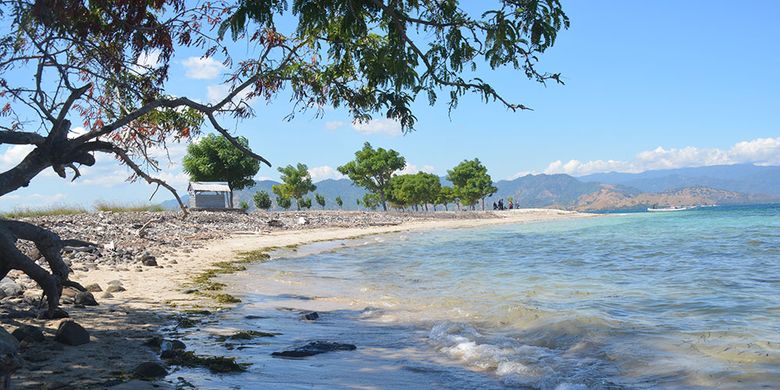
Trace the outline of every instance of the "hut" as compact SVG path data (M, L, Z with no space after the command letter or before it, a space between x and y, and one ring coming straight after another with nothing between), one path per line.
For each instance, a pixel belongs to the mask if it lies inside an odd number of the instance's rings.
M188 187L189 199L189 205L190 209L232 209L232 192L227 182L190 182Z

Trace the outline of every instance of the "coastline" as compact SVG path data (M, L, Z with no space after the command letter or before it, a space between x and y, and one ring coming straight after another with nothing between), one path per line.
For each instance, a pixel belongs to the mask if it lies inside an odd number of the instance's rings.
M200 241L164 256L157 267L119 270L104 267L74 273L72 278L85 286L96 283L105 289L109 284L119 282L125 291L112 293L113 297L105 297L95 292L99 305L80 308L64 306L73 319L85 327L92 336L90 343L75 347L64 346L48 339L44 342L23 346L22 356L26 361L24 367L14 374L12 383L19 388L39 388L53 379L77 387L107 388L113 385L127 386L132 377L128 374L140 363L159 360L157 352L143 345L149 338L159 335L161 329L177 317L185 316L188 310L218 310L231 308L232 304L221 304L208 296L194 294L193 277L214 268L215 263L235 261L240 253L275 248L291 247L324 241L342 240L378 234L444 229L473 228L483 226L542 222L565 219L591 217L595 215L552 209L522 209L493 213L474 213L472 218L458 218L413 220L379 226L335 227L322 227L266 232L235 231L225 237ZM16 326L26 323L45 327L45 333L53 334L59 322L27 319L18 319L14 322L2 321L9 332ZM152 383L132 381L133 388Z

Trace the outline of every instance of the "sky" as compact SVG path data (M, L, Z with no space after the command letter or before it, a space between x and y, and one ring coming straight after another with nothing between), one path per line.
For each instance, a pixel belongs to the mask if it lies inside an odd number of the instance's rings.
M464 159L480 158L495 180L511 179L528 174L567 173L576 176L608 171L631 172L670 168L741 163L780 166L780 25L775 20L780 8L778 1L648 1L562 0L572 28L561 32L555 46L542 56L538 69L562 73L566 85L541 85L526 79L522 74L506 70L482 73L509 100L530 106L534 111L511 112L498 104L485 104L476 96L465 97L450 115L444 101L430 108L424 100L413 105L418 121L414 132L402 135L399 125L380 116L365 124L353 124L345 110L326 109L321 118L312 112L300 114L290 121L283 120L291 108L286 98L252 103L258 115L242 122L224 121L236 134L248 137L253 150L272 161L274 168L262 167L257 179L279 179L276 167L302 162L308 165L315 181L340 177L335 168L350 160L364 142L397 150L408 160L407 172L426 171L446 176L446 171ZM145 183L125 183L130 172L108 156L99 156L97 166L83 169L81 178L72 183L59 178L50 170L33 180L30 186L0 198L0 210L31 208L55 204L90 206L100 200L137 203L148 202L155 188ZM220 83L226 71L218 60L200 58L183 50L172 60L170 93L209 102L226 93ZM173 145L161 176L183 193L189 180L179 166L187 145ZM28 149L0 145L0 171L7 169L23 158ZM157 203L172 197L161 189L150 202Z

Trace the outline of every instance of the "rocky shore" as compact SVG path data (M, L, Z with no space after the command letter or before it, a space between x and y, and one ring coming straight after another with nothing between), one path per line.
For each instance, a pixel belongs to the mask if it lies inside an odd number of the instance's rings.
M196 313L230 306L231 300L222 301L200 290L220 285L209 281L212 276L244 269L230 263L237 254L264 248L289 246L324 240L344 239L361 235L441 227L465 227L486 224L530 221L571 217L572 213L550 210L524 212L465 212L399 213L328 211L238 213L196 212L186 216L173 212L96 213L40 217L26 220L56 232L63 238L84 240L95 244L86 248L66 248L62 256L73 271L71 279L87 287L87 292L64 288L61 304L69 318L53 320L37 319L41 291L34 282L15 270L0 282L0 322L7 332L0 332L0 353L5 353L7 364L20 366L11 377L14 388L31 389L121 388L158 388L166 383L136 381L140 379L158 378L176 367L166 367L158 357L172 342L159 339L162 326L189 321L185 311ZM231 364L229 360L175 353L170 364ZM18 245L33 258L37 256L35 249L21 241ZM206 283L193 284L193 277L204 274Z

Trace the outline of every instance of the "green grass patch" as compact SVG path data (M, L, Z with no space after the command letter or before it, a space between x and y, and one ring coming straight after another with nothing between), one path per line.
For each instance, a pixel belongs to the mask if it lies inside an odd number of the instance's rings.
M230 340L236 341L237 340L250 340L255 338L264 337L274 337L280 334L276 333L252 330L247 330L243 331L240 331L228 336L223 335L215 337L218 341L223 342Z
M191 351L178 351L165 359L168 364L177 365L187 367L203 367L207 368L213 373L245 372L249 364L243 363L237 363L235 357L213 356L198 355Z
M212 296L212 297L216 302L224 304L240 303L242 301L241 300L229 294L225 293L219 293Z
M99 201L94 204L95 210L103 212L161 212L166 210L161 205L130 204L114 202Z
M6 213L0 213L0 217L12 219L41 217L48 216L60 216L87 213L87 210L81 207L75 206L53 206L37 208L18 208Z

